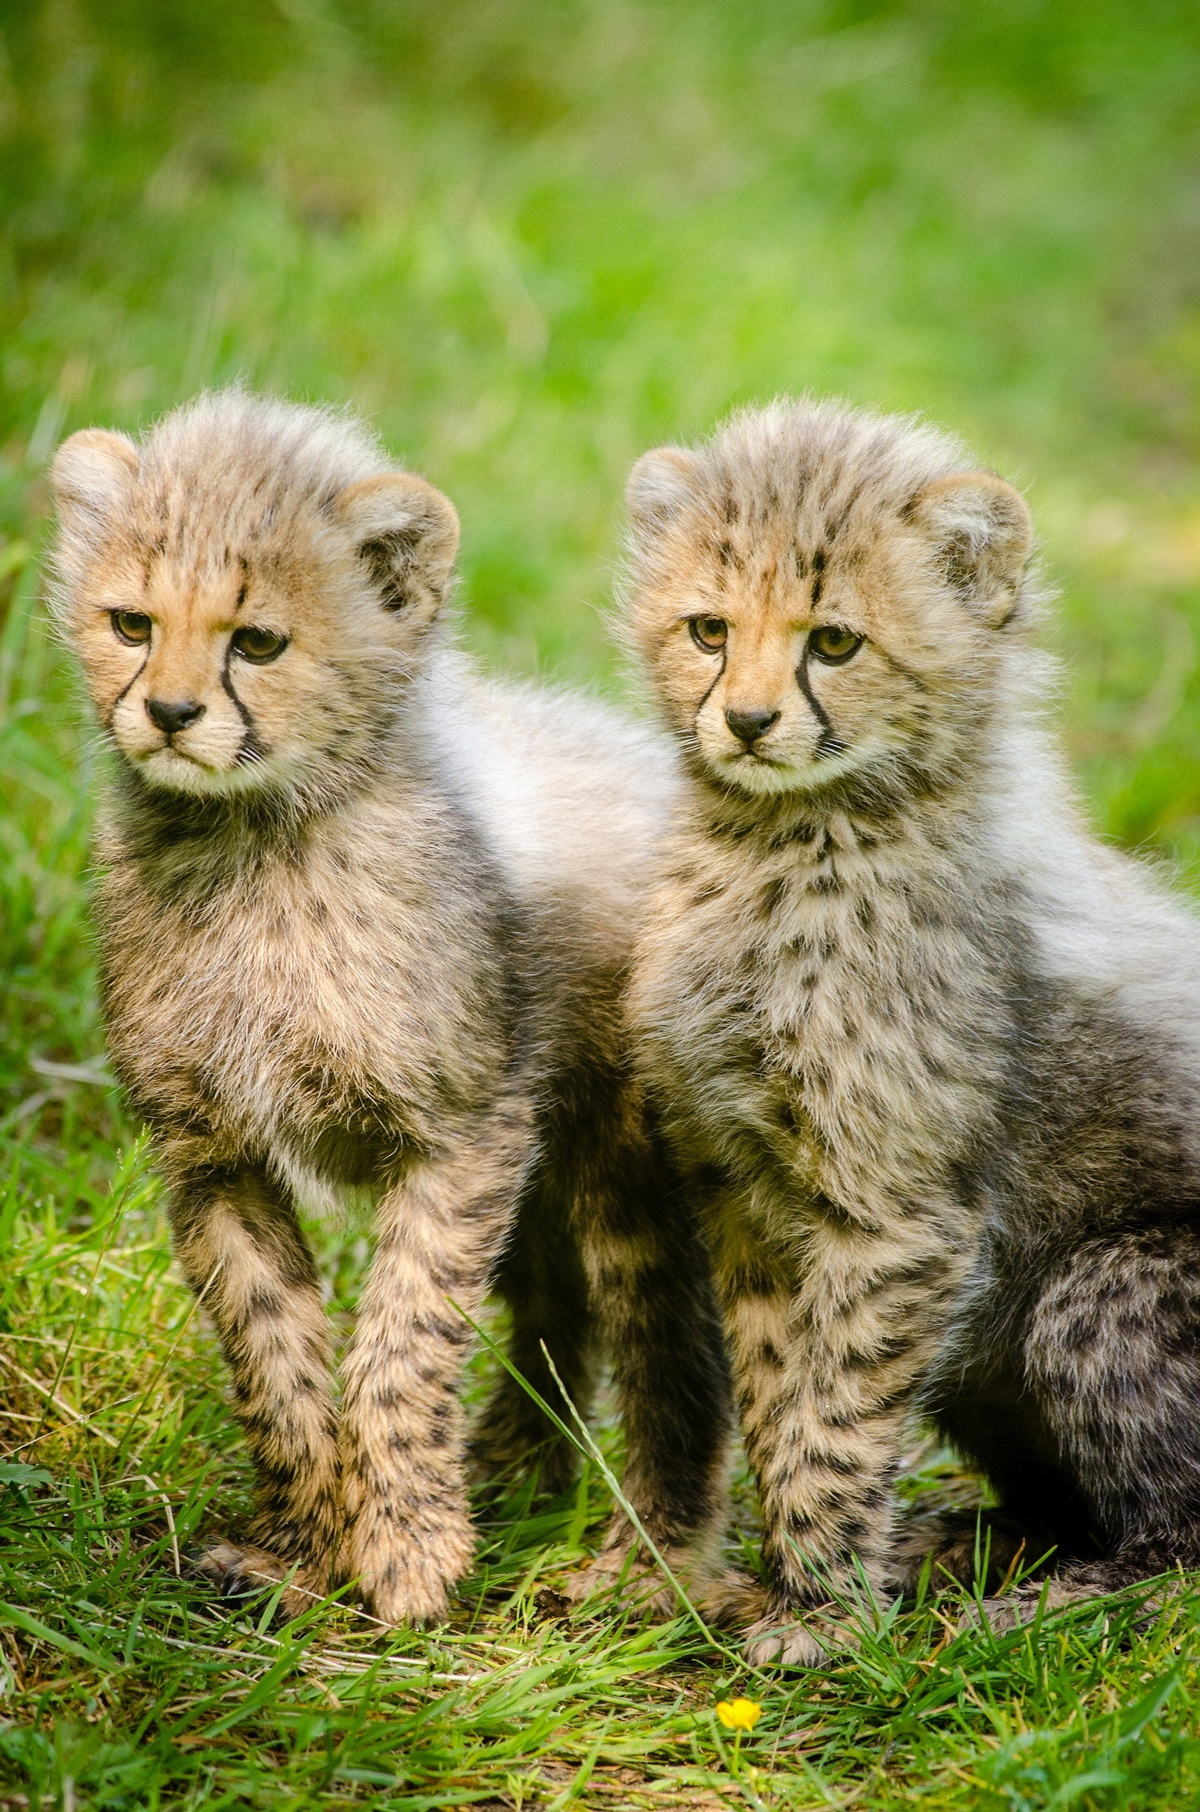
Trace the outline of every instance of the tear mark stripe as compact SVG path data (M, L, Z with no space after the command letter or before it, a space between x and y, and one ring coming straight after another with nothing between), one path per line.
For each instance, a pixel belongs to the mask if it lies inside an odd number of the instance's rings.
M112 705L107 722L107 727L111 730L114 722L117 709L129 692L141 677L147 667L150 656L149 644L146 654L134 675L117 696Z
M263 759L270 752L260 737L252 714L236 692L230 676L230 666L233 650L231 640L227 647L221 671L221 685L236 709L244 727L244 736L237 758L238 765L250 761Z
M698 704L695 714L695 720L698 721L699 716L725 672L727 659L727 646L722 648L719 667L712 681Z
M842 752L846 746L833 730L830 717L813 693L809 676L810 649L807 641L796 672L797 682L819 725L821 734L815 753L815 759L819 760Z

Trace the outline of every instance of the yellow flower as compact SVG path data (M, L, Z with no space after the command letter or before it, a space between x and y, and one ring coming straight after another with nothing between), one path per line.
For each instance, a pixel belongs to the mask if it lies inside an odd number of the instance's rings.
M762 1705L743 1697L739 1697L731 1701L720 1701L716 1708L719 1720L726 1729L738 1731L751 1731L761 1715Z

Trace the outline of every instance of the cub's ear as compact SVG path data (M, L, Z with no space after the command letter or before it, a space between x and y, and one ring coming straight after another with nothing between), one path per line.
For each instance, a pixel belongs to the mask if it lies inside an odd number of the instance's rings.
M635 535L650 534L673 519L694 495L697 487L698 468L695 456L685 449L668 446L647 452L634 465L626 485L625 500Z
M434 620L450 586L459 539L458 516L448 499L425 480L405 472L386 472L350 484L338 497L335 508L354 538L357 556L364 566L384 608L423 623Z
M52 464L50 476L60 522L66 536L91 534L114 514L129 491L138 466L138 452L133 442L123 434L97 429L78 431L59 447Z
M983 471L950 475L931 484L915 499L909 513L932 540L936 560L945 582L992 627L1000 627L1013 616L1032 543L1033 530L1029 510L1021 494L1000 477Z

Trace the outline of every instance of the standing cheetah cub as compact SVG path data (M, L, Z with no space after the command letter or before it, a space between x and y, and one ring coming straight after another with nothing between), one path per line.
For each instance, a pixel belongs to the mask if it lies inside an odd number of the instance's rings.
M139 446L117 434L85 431L63 445L53 468L61 522L59 607L117 762L99 846L103 993L111 1053L134 1107L154 1130L179 1260L218 1330L258 1477L257 1549L214 1549L207 1566L232 1591L253 1575L299 1568L289 1608L336 1577L359 1580L368 1607L386 1623L439 1617L472 1552L458 1383L473 1318L493 1281L511 1305L515 1364L552 1398L541 1338L577 1401L587 1401L600 1345L611 1353L628 1436L627 1492L651 1533L684 1563L719 1527L726 1390L720 1334L699 1242L674 1209L674 1179L646 1134L624 1055L619 1003L643 881L673 782L669 750L588 701L482 681L437 629L457 546L457 519L448 501L422 479L390 468L363 431L331 415L232 392L208 396L168 417ZM329 1331L296 1203L357 1195L374 1203L376 1244L335 1404ZM473 1438L474 1464L487 1469L542 1445L548 1482L562 1484L567 1457L521 1389L502 1379ZM616 1528L607 1559L620 1555L628 1533Z
M970 1578L975 1518L897 1537L893 1484L912 1417L926 1416L988 1477L1002 1504L992 1532L993 1574L1057 1549L1053 1602L1200 1560L1200 927L1142 870L1089 836L1040 717L1028 511L1020 495L931 428L803 401L739 415L702 448L652 451L633 470L628 493L633 529L630 626L691 774L631 994L645 1068L678 1149L702 1181L748 1451L762 1492L769 1590L750 1640L755 1658L817 1664L823 1647L804 1617L851 1584L856 1556L875 1589L913 1581L923 1561Z

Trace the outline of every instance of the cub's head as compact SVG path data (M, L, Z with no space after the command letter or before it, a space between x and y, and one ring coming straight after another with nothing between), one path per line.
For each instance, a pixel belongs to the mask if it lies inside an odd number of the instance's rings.
M626 494L631 520L630 633L648 666L665 712L704 779L742 795L897 790L952 763L996 688L999 654L1028 616L1029 513L1019 493L992 473L972 470L958 442L909 421L803 401L740 414L699 449L663 448L646 454L633 469Z
M333 414L231 391L207 395L167 417L139 444L119 434L94 429L75 434L58 451L52 473L60 523L56 608L82 662L96 710L116 749L149 786L195 795L321 789L367 762L387 734L451 580L458 535L457 517L448 500L419 477L391 468L366 432Z

